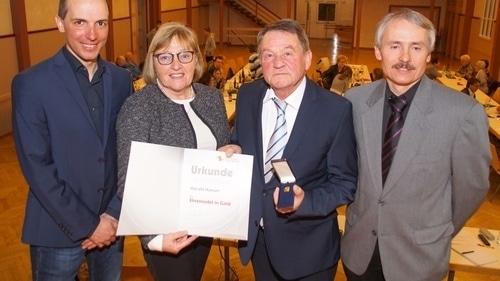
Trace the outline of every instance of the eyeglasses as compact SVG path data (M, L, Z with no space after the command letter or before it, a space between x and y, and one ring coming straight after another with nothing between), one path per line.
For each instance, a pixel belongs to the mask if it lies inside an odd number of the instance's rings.
M157 58L159 64L164 65L170 65L173 61L175 54L180 63L186 64L192 62L194 57L194 51L181 51L183 52L175 53L166 53L154 54L153 56Z

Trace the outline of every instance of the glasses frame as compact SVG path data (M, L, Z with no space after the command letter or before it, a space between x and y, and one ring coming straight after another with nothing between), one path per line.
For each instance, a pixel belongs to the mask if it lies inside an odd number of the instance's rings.
M177 59L180 63L185 64L191 63L194 59L194 57L195 51L181 51L183 52L174 53L164 52L166 53L153 54L153 57L155 57L160 65L169 65L173 63L174 59L174 57L177 57ZM159 56L165 55L169 54L171 58L171 62L166 64L161 62L159 58ZM191 55L191 60L187 62L184 62L180 60L180 54L190 53Z

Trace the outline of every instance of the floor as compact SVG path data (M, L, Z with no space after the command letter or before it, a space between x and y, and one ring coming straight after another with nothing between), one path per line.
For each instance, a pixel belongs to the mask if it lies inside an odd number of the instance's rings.
M28 247L20 242L22 223L26 194L28 188L20 171L15 153L12 135L0 136L0 222L0 247L2 251L0 258L0 280L15 280L20 281L31 280ZM225 280L225 250L229 251L230 280L254 280L251 265L245 266L241 265L236 249L232 247L225 248L214 243L202 279L204 281ZM379 65L373 54L373 50L354 50L340 42L335 49L335 42L328 40L311 40L311 46L313 53L313 62L317 62L322 57L334 57L339 54L347 55L350 63L357 64L366 64L370 70ZM127 237L125 244L125 255L122 281L148 281L152 280L145 265L137 237ZM488 199L467 223L467 226L500 229L500 194L491 203ZM219 46L216 53L221 53L228 58L245 58L249 55L244 46ZM500 277L480 274L471 274L457 271L455 280L464 281L477 281L500 280ZM490 177L492 186L489 196L491 196L495 187L500 183L500 177L493 172ZM314 64L306 74L312 79L318 78ZM340 266L335 280L342 281L346 279ZM444 63L450 63L452 69L459 66L457 61L447 61L443 59ZM81 281L87 280L84 269L79 276ZM339 213L344 214L344 208L340 208Z

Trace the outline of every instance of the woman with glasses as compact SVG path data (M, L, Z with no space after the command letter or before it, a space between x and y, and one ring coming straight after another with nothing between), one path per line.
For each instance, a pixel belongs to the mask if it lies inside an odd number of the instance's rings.
M179 23L167 23L160 27L153 38L146 57L143 72L143 77L147 85L136 93L128 98L121 109L117 123L118 145L118 195L123 198L124 187L131 142L135 141L180 147L214 150L228 143L230 131L222 95L216 89L194 82L201 77L203 69L203 59L195 32ZM155 280L179 280L196 281L200 280L210 250L212 238L189 236L184 230L179 232L153 236L140 236L146 262ZM154 216L162 214L150 214Z

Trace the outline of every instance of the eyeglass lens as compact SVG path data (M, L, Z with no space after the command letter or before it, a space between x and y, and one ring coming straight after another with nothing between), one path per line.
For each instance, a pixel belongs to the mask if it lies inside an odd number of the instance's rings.
M163 65L168 65L172 63L173 61L174 55L176 55L180 63L190 63L193 59L193 51L182 51L184 52L174 53L164 53L156 55L159 63Z

